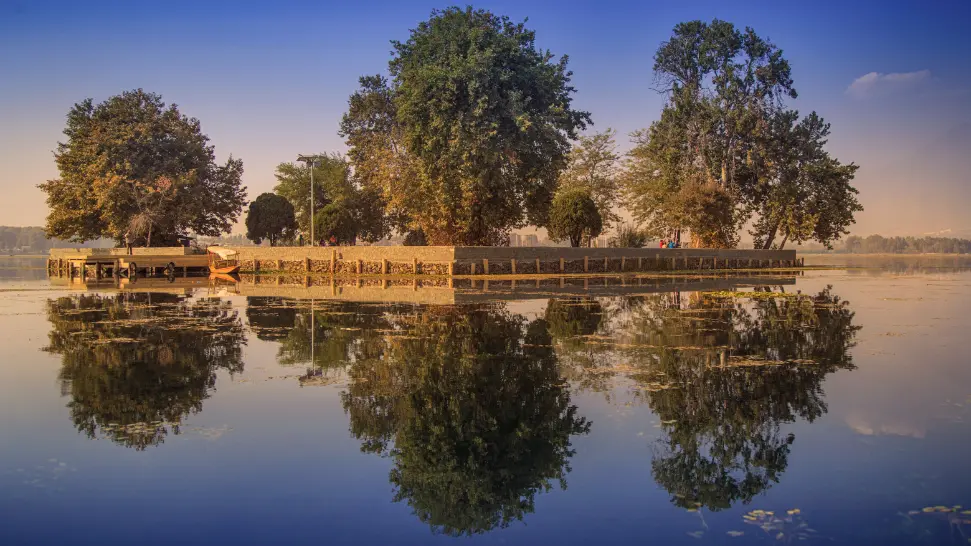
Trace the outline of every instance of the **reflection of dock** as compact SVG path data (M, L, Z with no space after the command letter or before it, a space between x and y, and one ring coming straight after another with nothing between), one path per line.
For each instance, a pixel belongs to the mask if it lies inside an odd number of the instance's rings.
M238 290L239 295L248 296L274 297L362 302L448 304L502 300L541 299L562 296L614 296L689 291L733 290L745 287L771 285L795 285L795 275L746 273L715 276L693 275L622 276L585 277L571 276L491 279L463 278L444 279L351 277L337 277L270 275L242 275Z
M169 293L190 295L199 290L211 290L215 284L209 277L192 276L190 277L163 277L130 279L123 277L119 278L109 277L98 279L75 277L51 277L50 282L53 287L62 287L73 290L100 292L114 292L118 291L133 292ZM236 289L235 284L228 285L219 281L218 288L227 287L231 293Z

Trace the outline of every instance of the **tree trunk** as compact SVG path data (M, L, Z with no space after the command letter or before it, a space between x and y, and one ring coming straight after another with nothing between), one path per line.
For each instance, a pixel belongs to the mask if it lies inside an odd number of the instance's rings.
M778 219L774 224L761 248L764 249L771 249L771 246L778 231L779 226L780 222Z
M779 250L784 249L784 247L787 241L788 237L788 232L783 238L781 244L780 242Z

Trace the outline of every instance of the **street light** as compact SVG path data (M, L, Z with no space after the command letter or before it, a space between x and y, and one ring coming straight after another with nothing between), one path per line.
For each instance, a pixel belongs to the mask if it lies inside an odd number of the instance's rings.
M297 161L306 163L310 171L310 246L315 246L314 229L314 190L313 167L320 156L316 155L302 155L298 155Z

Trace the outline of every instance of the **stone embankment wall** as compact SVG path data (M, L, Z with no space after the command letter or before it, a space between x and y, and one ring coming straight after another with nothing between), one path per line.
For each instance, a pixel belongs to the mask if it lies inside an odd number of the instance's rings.
M725 250L703 249L526 247L458 247L348 246L344 247L234 247L240 254L241 270L249 272L266 271L303 273L384 275L417 274L446 275L484 275L565 274L782 268L799 266L795 250Z

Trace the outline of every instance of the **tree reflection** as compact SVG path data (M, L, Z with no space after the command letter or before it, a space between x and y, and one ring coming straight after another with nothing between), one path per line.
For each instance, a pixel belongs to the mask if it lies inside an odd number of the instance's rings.
M179 426L186 416L201 410L202 403L215 386L216 372L221 369L236 373L243 370L241 345L245 343L240 318L228 303L213 299L193 300L170 294L127 293L115 295L84 294L47 300L47 316L52 326L46 351L62 356L61 391L72 398L67 407L78 430L93 438L100 434L122 445L141 449L162 443L169 432L179 434Z
M356 361L351 368L352 381L342 398L353 435L363 441L361 450L389 455L395 462L389 478L395 487L395 501L406 501L420 519L437 531L452 535L474 534L509 525L533 511L536 492L550 490L555 480L564 488L571 455L570 436L589 432L589 424L571 403L569 389L560 376L546 321L541 319L527 324L523 317L505 312L501 307L463 306L427 308L416 314L397 317L395 333L388 336L383 356Z
M814 296L757 294L754 298L720 297L697 293L685 298L677 294L632 298L610 303L597 314L609 315L609 324L601 327L611 342L592 346L610 366L589 366L591 359L565 358L582 365L576 376L586 378L621 373L636 381L635 397L645 400L661 421L663 435L654 447L652 470L655 480L672 495L672 502L684 508L724 509L739 501L747 503L778 481L788 464L788 456L795 437L782 431L782 426L800 419L812 421L827 411L822 388L823 379L835 370L853 368L850 352L858 329L849 306L827 288ZM571 343L558 342L557 349L568 354L576 352ZM584 325L589 320L578 316L575 320ZM565 328L560 331L579 331L583 327ZM597 385L587 378L585 385Z

